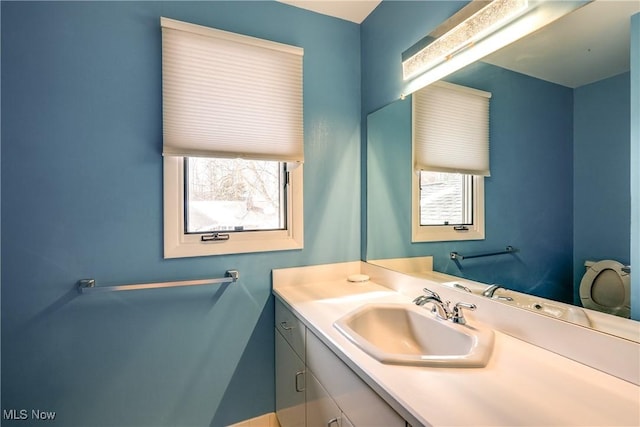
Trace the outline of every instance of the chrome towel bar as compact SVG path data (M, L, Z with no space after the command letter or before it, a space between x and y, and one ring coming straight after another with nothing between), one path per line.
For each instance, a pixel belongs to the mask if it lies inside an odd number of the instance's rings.
M494 252L477 254L467 255L462 255L456 252L450 252L450 259L455 261L474 258L484 257L498 255L513 253L517 252L518 250L512 246L508 246L502 251L498 251Z
M108 286L96 286L96 279L83 279L78 282L77 286L79 292L83 294L87 293L108 292L163 288L190 286L196 286L214 284L231 283L239 280L239 272L236 270L227 270L224 278L217 278L197 280L175 281L124 285Z

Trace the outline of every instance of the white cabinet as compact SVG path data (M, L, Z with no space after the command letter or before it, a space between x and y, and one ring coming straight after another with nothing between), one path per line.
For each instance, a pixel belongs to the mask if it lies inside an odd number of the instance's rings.
M322 386L312 373L307 372L307 387L306 418L307 420L306 427L341 427L341 410L328 393Z
M355 427L353 423L348 419L348 418L343 412L341 421L342 421L341 427Z
M394 410L310 331L306 329L304 325L281 301L276 298L275 314L276 384L276 413L281 427L405 427L406 423Z
M305 364L305 342L306 328L280 301L276 299L275 312L275 339L276 413L282 427L305 427L306 423L305 407L306 403Z
M275 306L275 328L280 332L295 352L302 360L304 363L305 357L305 341L306 329L304 325L280 300L276 299Z
M276 361L275 365L276 387L276 413L282 427L305 427L305 365L280 333L276 329L275 336L275 355Z
M341 409L355 426L378 427L405 427L406 422L376 393L346 365L325 345L313 334L308 332L306 340L306 361L307 369L314 373Z

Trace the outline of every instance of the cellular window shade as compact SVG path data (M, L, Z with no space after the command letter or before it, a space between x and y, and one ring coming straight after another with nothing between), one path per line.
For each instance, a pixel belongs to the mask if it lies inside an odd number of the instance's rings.
M303 162L303 49L291 46L169 19L161 18L162 38L163 124L163 155L178 156L199 156Z
M414 169L439 172L459 173L484 176L490 176L489 161L489 103L490 93L443 82L437 82L413 94L414 160Z

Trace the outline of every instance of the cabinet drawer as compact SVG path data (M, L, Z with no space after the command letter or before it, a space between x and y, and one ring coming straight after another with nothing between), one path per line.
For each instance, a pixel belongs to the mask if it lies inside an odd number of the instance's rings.
M307 335L307 355L306 364L308 368L319 380L341 409L355 426L380 427L405 427L406 421L361 379L310 331Z
M301 359L304 363L305 357L305 327L281 301L276 298L275 301L275 327L281 334Z

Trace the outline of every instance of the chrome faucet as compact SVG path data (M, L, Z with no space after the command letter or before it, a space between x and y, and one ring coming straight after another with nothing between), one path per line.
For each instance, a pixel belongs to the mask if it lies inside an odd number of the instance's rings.
M450 309L450 301L443 302L438 294L426 288L424 288L425 295L421 295L415 298L413 301L417 306L422 306L428 303L433 303L432 312L436 313L437 317L443 320L450 320L454 323L463 324L467 323L462 310L464 308L471 310L476 310L476 305L460 302L456 303L452 309Z
M483 296L490 298L494 298L509 301L513 301L513 298L506 296L495 296L495 292L499 289L507 289L500 285L493 284L486 288L482 293Z
M436 313L437 317L447 321L450 318L451 314L449 310L449 301L443 303L438 297L432 296L422 295L414 299L414 303L419 306L422 306L429 302L433 304L432 311Z
M491 285L482 292L482 295L486 297L492 298L497 290L501 288L504 289L502 286L493 284L494 285Z

